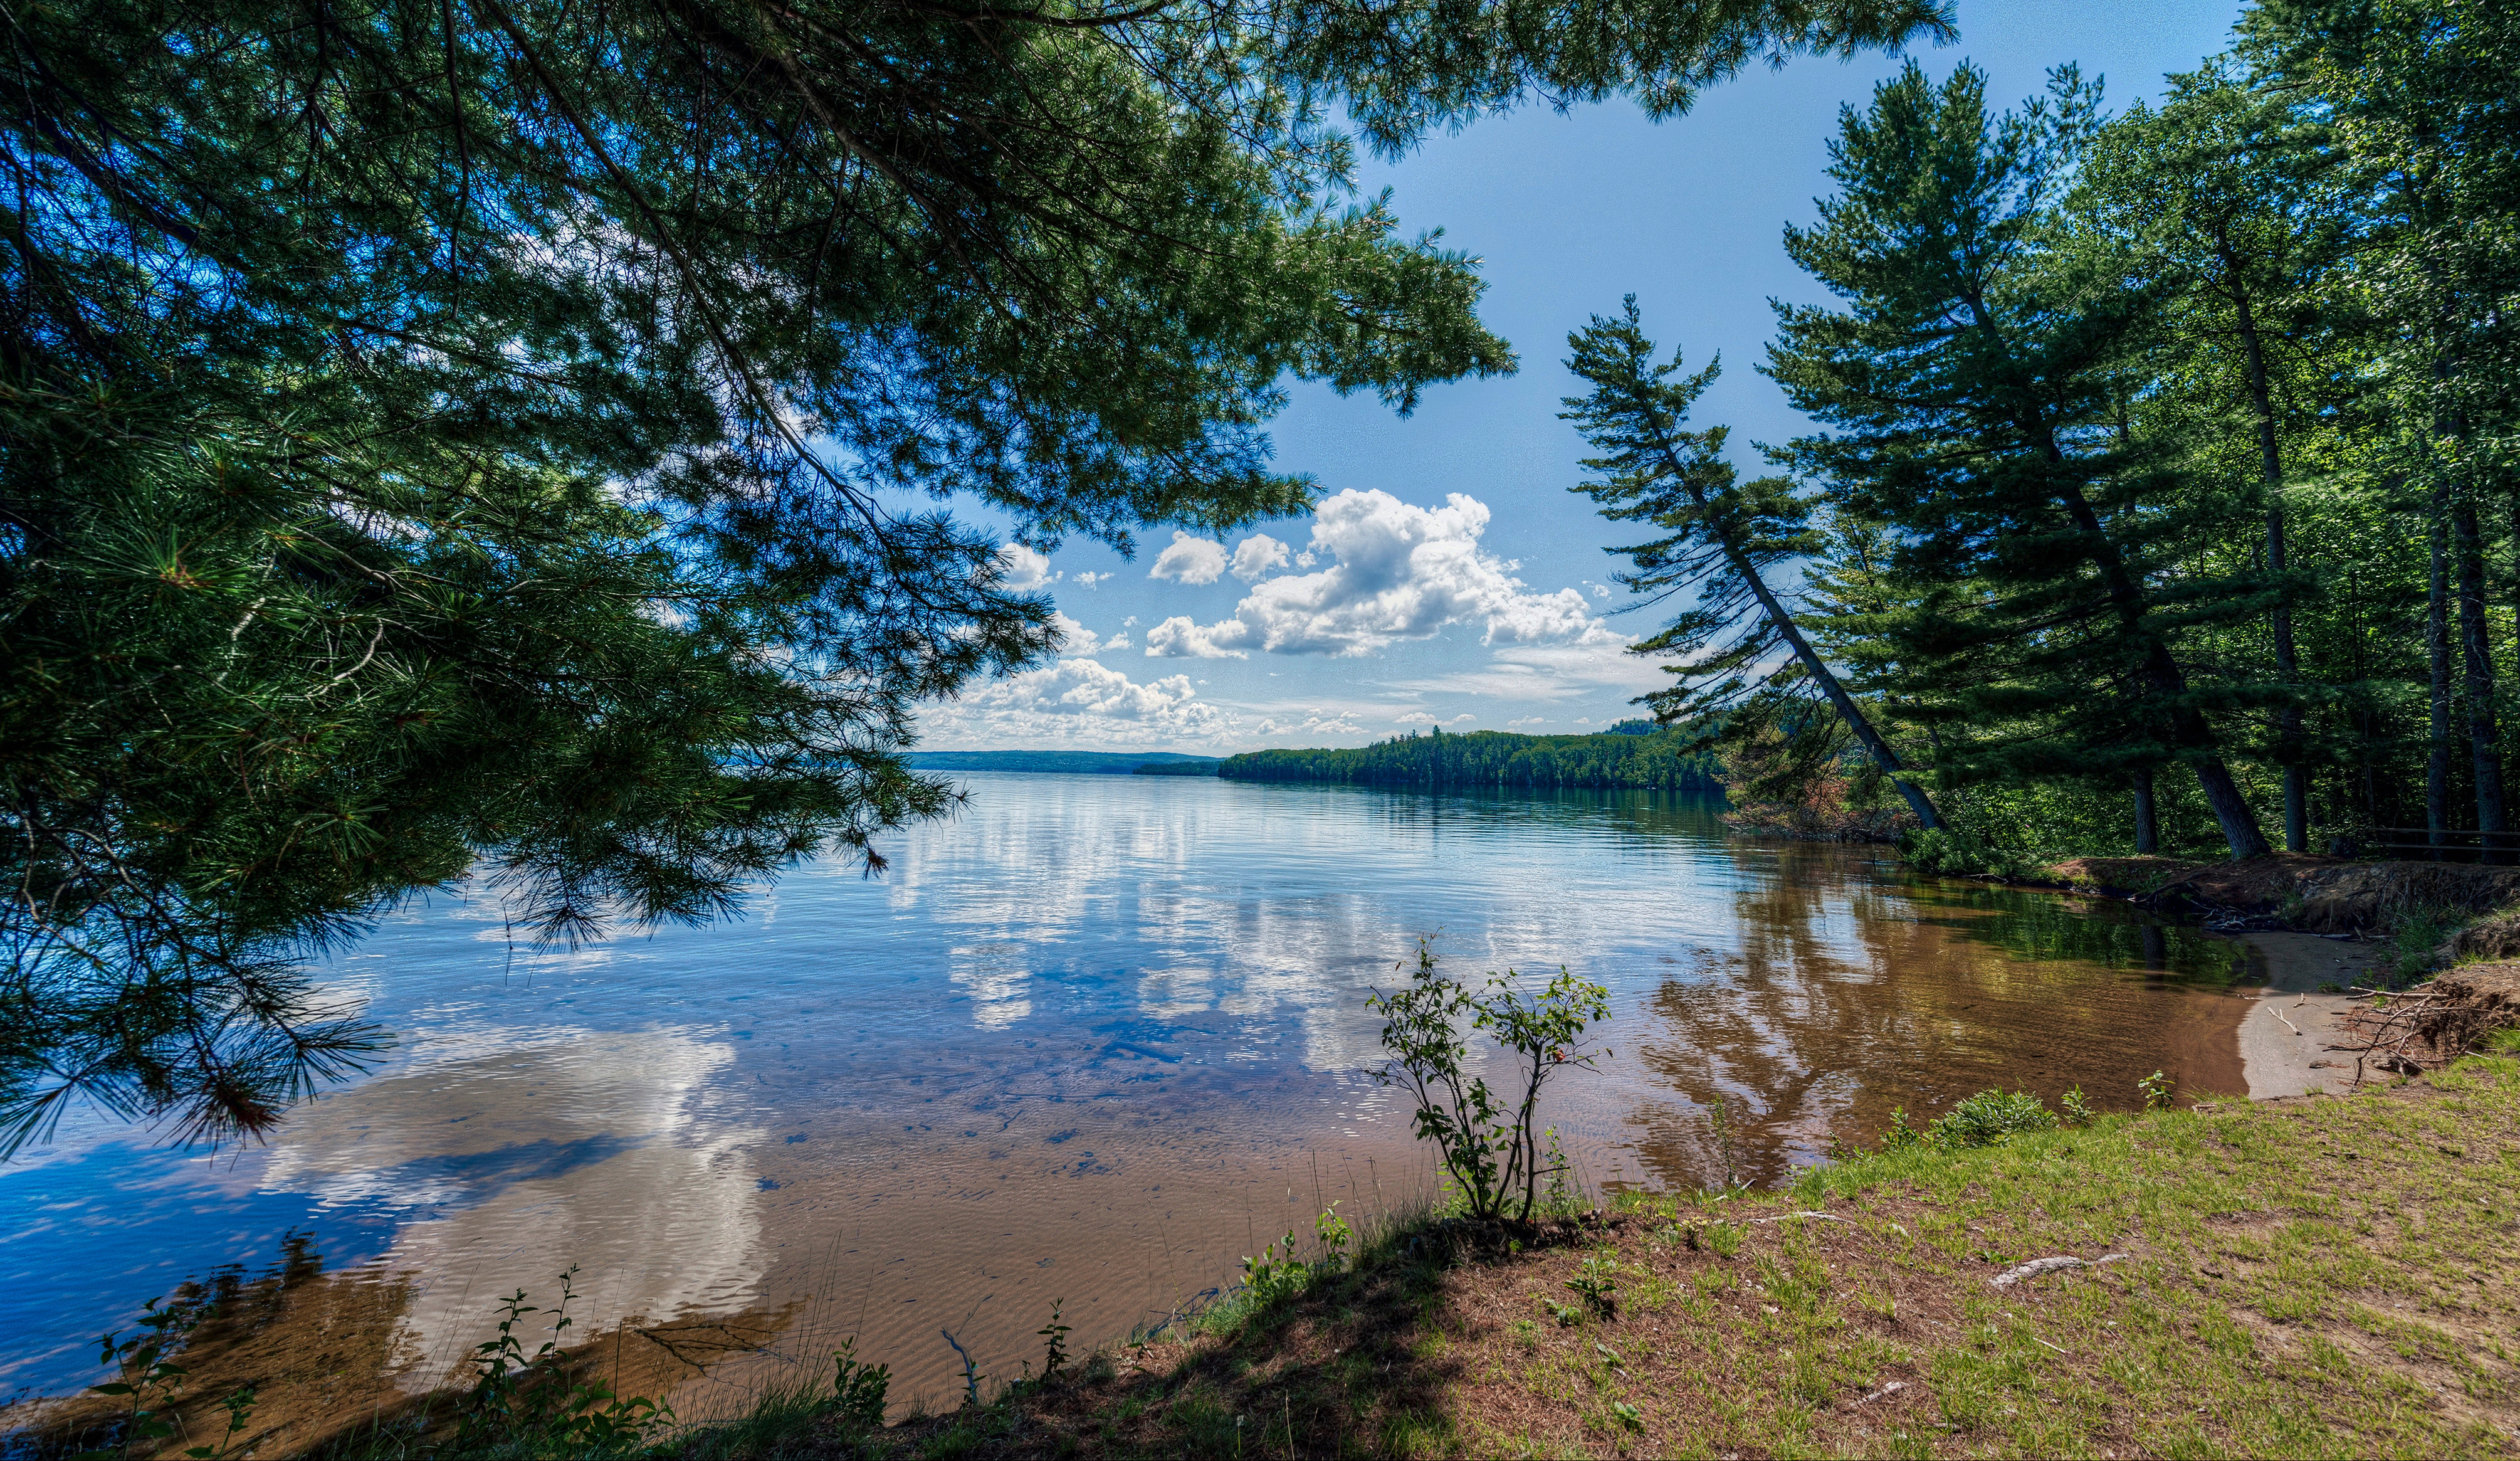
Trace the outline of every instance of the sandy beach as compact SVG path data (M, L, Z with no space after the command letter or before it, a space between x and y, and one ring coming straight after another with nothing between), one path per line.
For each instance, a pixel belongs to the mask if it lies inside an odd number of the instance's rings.
M2314 934L2254 931L2244 938L2264 958L2268 980L2237 1029L2241 1057L2249 1097L2261 1100L2343 1089L2354 1081L2353 1058L2326 1048L2343 1039L2338 1022L2356 1000L2340 990L2364 983L2386 957L2388 946L2375 941L2340 940Z

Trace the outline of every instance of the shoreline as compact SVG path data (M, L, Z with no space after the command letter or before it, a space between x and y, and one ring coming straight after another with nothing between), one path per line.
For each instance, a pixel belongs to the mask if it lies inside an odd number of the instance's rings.
M2326 1048L2345 1034L2341 1020L2364 1001L2340 990L2365 983L2373 965L2387 966L2386 946L2361 940L2346 942L2316 934L2264 929L2238 936L2262 959L2269 980L2257 989L2235 1030L2248 1095L2254 1101L2279 1100L2342 1091L2353 1085L2354 1061Z
M1001 1458L1352 1455L1992 1454L2509 1455L2520 1453L2520 1376L2498 1336L2519 1320L2508 1180L2520 1109L2520 1060L2488 1057L2348 1095L2213 1101L2015 1136L1991 1148L1870 1153L1763 1193L1669 1195L1493 1232L1440 1217L1383 1237L1360 1262L1278 1302L1247 1306L1107 1353L1081 1374L858 1437L812 1455Z

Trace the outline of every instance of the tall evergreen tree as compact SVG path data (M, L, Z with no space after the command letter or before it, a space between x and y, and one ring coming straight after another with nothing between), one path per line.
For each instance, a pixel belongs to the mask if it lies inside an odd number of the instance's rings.
M0 48L11 103L0 145L0 713L1 1145L39 1131L73 1093L207 1137L266 1129L290 1097L370 1047L378 1034L311 1004L297 967L401 897L480 871L508 880L537 933L586 937L617 920L709 919L781 865L944 807L948 792L901 769L917 705L1051 649L1049 606L1007 587L993 541L946 515L886 506L922 495L983 504L1038 548L1080 533L1126 548L1140 524L1228 525L1304 508L1312 485L1269 469L1265 427L1290 375L1410 406L1429 384L1511 368L1510 351L1477 323L1475 266L1353 195L1351 135L1395 153L1431 127L1517 103L1633 94L1661 115L1747 63L1949 32L1947 17L1919 0L1622 0L1574 12L1523 3L1348 5L1320 0L1110 8L701 0L363 0L292 9L236 0L71 0L13 10Z
M2282 769L2284 845L2292 851L2307 850L2312 753L2305 734L2305 686L2294 624L2297 604L2317 579L2295 570L2285 515L2286 442L2301 418L2327 403L2297 386L2323 359L2325 278L2342 262L2353 238L2313 128L2290 98L2242 85L2219 67L2172 78L2169 94L2157 111L2140 103L2098 132L2082 171L2071 211L2155 289L2161 352L2147 362L2145 393L2195 406L2176 428L2192 441L2245 435L2253 449L2270 600L2267 622L2275 679L2285 688L2275 758ZM2215 472L2221 452L2191 449L2184 470Z
M1787 230L1786 251L1844 301L1843 307L1778 305L1780 329L1767 367L1798 407L1836 431L1795 441L1790 457L1859 516L1896 526L1902 571L1934 588L1930 603L1903 626L1906 671L1996 734L1945 751L1956 770L1985 774L2117 774L2171 758L2191 768L2234 856L2259 855L2268 846L2207 714L2235 704L2233 687L2193 684L2173 649L2175 626L2245 613L2261 582L2166 584L2152 570L2219 505L2180 501L2142 444L2119 433L2117 365L2150 302L2142 293L2080 265L2058 243L2054 208L2096 116L2097 94L2066 68L2046 98L2000 117L1986 109L1984 73L1964 63L1939 87L1913 62L1876 89L1868 111L1845 110L1829 156L1839 193L1822 203L1818 227Z
M1662 666L1678 683L1641 698L1665 722L1722 718L1764 691L1821 697L1873 764L1893 782L1923 829L1939 828L1942 820L1896 752L1839 681L1765 578L1770 569L1811 555L1819 545L1809 508L1788 479L1768 476L1743 482L1723 454L1730 428L1686 429L1691 405L1720 373L1720 359L1693 375L1684 374L1681 353L1659 364L1632 295L1617 318L1598 316L1570 337L1569 370L1594 388L1587 395L1565 398L1561 419L1572 420L1599 455L1582 463L1596 478L1578 486L1613 521L1647 523L1663 536L1607 552L1628 556L1634 568L1612 576L1650 606L1688 594L1691 605L1630 651L1671 660Z

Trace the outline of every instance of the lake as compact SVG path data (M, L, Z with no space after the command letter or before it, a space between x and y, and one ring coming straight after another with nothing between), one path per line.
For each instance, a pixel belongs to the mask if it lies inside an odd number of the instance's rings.
M267 1147L185 1154L90 1120L0 1170L0 1386L55 1394L97 1380L94 1337L188 1277L250 1278L277 1263L321 1300L269 1363L323 1378L305 1426L444 1379L517 1288L547 1303L574 1264L576 1336L609 1335L625 1392L670 1388L688 1417L800 1366L822 1376L839 1337L894 1368L896 1399L960 1393L952 1333L987 1376L1015 1377L1056 1300L1080 1342L1108 1343L1233 1280L1238 1259L1332 1202L1364 1220L1427 1197L1432 1172L1390 1090L1374 1085L1378 1022L1364 1003L1427 934L1454 974L1572 969L1613 992L1602 1068L1563 1075L1545 1109L1591 1190L1770 1181L1886 1126L1896 1106L1919 1120L1994 1084L2133 1108L2138 1078L2163 1068L2190 1094L2243 1090L2234 1032L2252 968L2243 946L2111 904L1911 876L1882 850L1730 838L1707 799L1648 792L1445 795L1195 778L977 774L961 815L887 840L884 876L834 863L798 870L759 896L742 922L540 955L515 942L489 900L445 896L391 918L326 976L400 1039L370 1075L295 1113Z

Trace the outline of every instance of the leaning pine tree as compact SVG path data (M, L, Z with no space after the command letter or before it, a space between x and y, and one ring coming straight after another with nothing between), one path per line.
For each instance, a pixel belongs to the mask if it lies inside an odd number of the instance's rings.
M1692 375L1683 375L1681 354L1659 365L1631 295L1619 318L1599 317L1570 336L1569 369L1594 388L1588 395L1566 398L1561 418L1572 421L1600 454L1582 463L1598 477L1574 489L1593 497L1606 518L1650 524L1665 535L1609 552L1628 555L1635 568L1613 577L1653 604L1694 591L1694 602L1660 630L1631 648L1637 654L1663 657L1676 684L1641 698L1666 722L1723 715L1757 698L1818 693L1879 770L1889 777L1924 829L1943 825L1928 796L1908 776L1905 764L1809 641L1763 575L1772 566L1812 555L1819 545L1808 508L1787 479L1767 476L1743 483L1722 454L1729 427L1685 430L1691 404L1720 372L1720 360Z
M2228 504L2190 492L2122 427L2124 361L2149 317L2146 296L2055 244L2055 204L2096 116L2097 97L2068 67L2054 75L2051 97L2001 117L1986 111L1983 73L1964 64L1938 87L1912 63L1876 90L1868 113L1846 109L1830 152L1838 195L1822 202L1818 227L1787 230L1787 253L1844 301L1842 307L1784 305L1767 368L1796 406L1836 431L1794 441L1787 459L1821 480L1849 515L1889 527L1898 572L1930 610L1898 620L1898 659L1915 701L1945 707L1965 742L1941 748L1956 774L2044 779L2124 778L2165 761L2190 767L2234 857L2265 854L2269 845L2224 755L2208 713L2282 698L2283 686L2192 681L2174 650L2173 632L2262 615L2266 575L2214 578L2166 571L2190 544L2225 531Z

